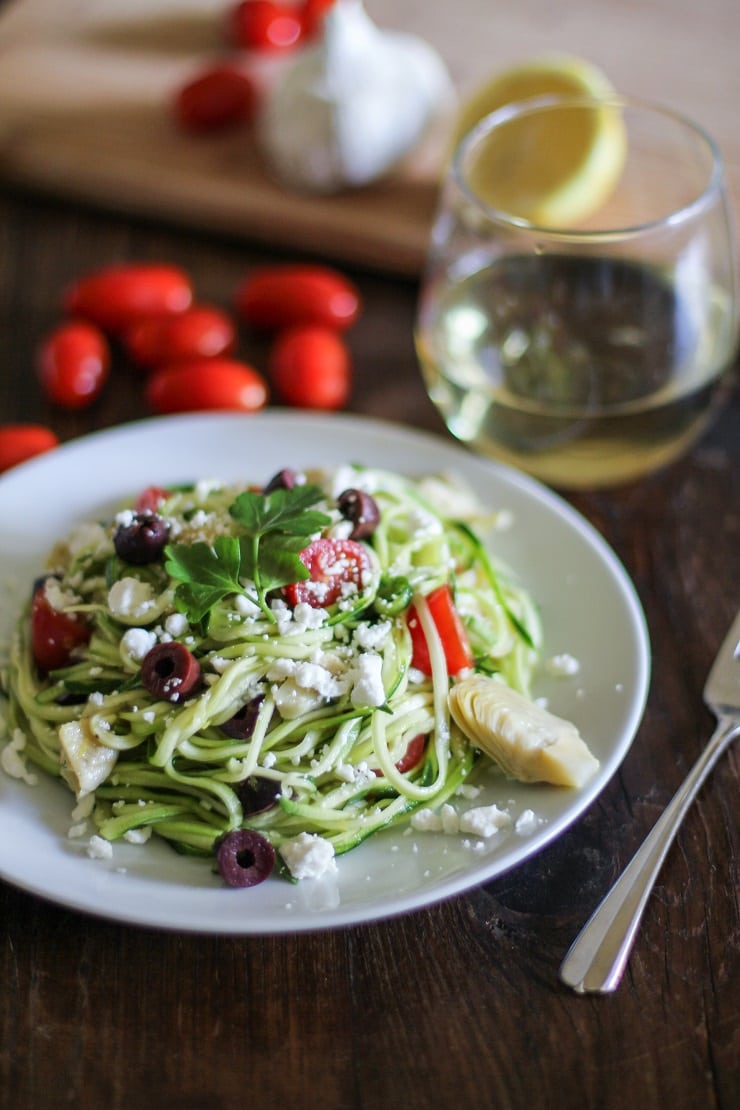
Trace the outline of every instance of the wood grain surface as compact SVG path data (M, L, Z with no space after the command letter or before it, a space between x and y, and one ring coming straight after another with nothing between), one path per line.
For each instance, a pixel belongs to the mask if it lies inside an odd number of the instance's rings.
M0 883L0 1109L5 1110L129 1110L241 1110L246 1107L354 1110L480 1109L694 1110L737 1106L739 1063L737 863L738 762L735 750L716 768L681 831L651 899L625 979L613 997L579 997L558 983L557 968L573 937L667 803L713 728L700 696L706 672L740 599L740 405L736 396L690 456L640 485L570 498L613 546L634 580L647 614L653 648L653 679L646 715L623 766L582 819L537 857L498 880L440 905L392 920L330 932L280 937L203 937L128 927L68 911ZM112 259L167 259L188 267L202 298L228 306L237 281L253 263L297 256L33 198L7 188L0 193L0 421L42 420L66 439L143 415L140 378L119 366L94 410L63 414L42 400L32 365L39 337L59 320L61 291L79 273ZM415 283L352 269L364 297L365 313L349 335L356 373L351 410L443 431L422 388L411 341ZM240 352L264 367L265 346L244 335Z
M4 5L0 25L0 179L115 209L215 231L230 238L246 236L414 276L421 268L434 209L447 132L388 181L330 199L309 197L285 190L270 179L248 131L216 139L193 139L174 128L168 108L174 90L203 65L225 54L222 0L16 0ZM367 0L368 13L383 27L420 34L441 52L460 97L505 66L546 53L576 54L600 66L620 92L660 102L690 116L715 136L727 162L730 193L736 215L740 220L740 134L736 122L740 75L736 59L740 33L740 4L735 0L647 0L641 4L602 0L516 0L458 0L454 3L431 3L426 0ZM257 60L259 80L271 82L281 62Z

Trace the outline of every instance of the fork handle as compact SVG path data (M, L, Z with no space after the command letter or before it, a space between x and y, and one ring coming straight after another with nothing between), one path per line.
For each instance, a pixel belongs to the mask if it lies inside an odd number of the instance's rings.
M720 757L740 731L740 721L736 718L721 717L709 742L659 819L619 878L594 912L574 941L560 967L560 980L579 993L609 993L617 988L628 960L645 906L666 856L681 823L700 788Z

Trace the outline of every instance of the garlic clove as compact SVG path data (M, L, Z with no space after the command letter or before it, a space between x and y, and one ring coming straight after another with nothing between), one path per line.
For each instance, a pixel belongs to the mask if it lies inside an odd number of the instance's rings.
M299 54L269 94L258 124L258 141L273 172L284 184L302 190L324 193L365 185L387 174L423 140L429 129L450 113L454 100L452 82L442 59L430 45L415 35L379 29L369 18L360 0L338 0L325 16L323 41Z
M474 745L487 754L511 777L521 782L541 782L574 787L583 786L598 769L599 763L587 747L574 724L551 713L497 679L474 673L458 681L449 693L450 712L458 726Z

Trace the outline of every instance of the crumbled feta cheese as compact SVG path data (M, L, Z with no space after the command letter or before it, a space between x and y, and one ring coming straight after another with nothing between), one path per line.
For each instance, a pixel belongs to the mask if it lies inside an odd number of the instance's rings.
M245 594L237 594L234 598L234 607L239 615L249 619L253 619L258 618L261 612L260 607Z
M358 469L350 465L343 465L323 476L325 480L324 487L332 500L337 500L342 492L350 488L358 489L371 494L376 490L375 476L369 471Z
M202 479L196 482L194 489L194 495L196 499L202 501L208 498L209 494L223 488L223 482L217 479L212 478L208 479Z
M376 777L375 773L364 760L356 765L346 764L340 764L335 770L336 776L344 781L359 784L374 781Z
M188 523L190 529L201 531L205 530L207 527L214 519L213 514L206 513L203 509L199 509L193 514Z
M293 610L293 621L298 630L314 630L320 628L324 623L328 617L328 611L322 608L313 606L305 602L299 602Z
M71 591L62 589L58 579L50 577L46 579L44 590L46 598L51 608L57 611L64 611L81 600Z
M487 807L477 807L466 811L460 818L460 831L466 833L485 838L492 836L501 829L511 824L511 817L509 813L500 809L495 804Z
M360 650L381 650L387 641L391 631L392 625L388 619L374 624L364 622L360 623L354 632L353 641Z
M280 848L280 853L294 878L299 880L319 878L337 870L333 845L327 840L315 834L303 832L297 836L284 842Z
M354 682L351 694L351 703L356 706L379 706L384 704L386 696L382 680L382 656L372 653L363 653L358 656L355 669L353 674Z
M463 847L475 854L483 854L486 849L485 841L479 840L472 842L468 839L464 839L463 842Z
M127 830L123 835L123 839L130 843L139 845L147 842L150 838L152 834L152 826L146 826L141 828Z
M234 660L221 657L222 656L213 656L210 661L210 665L217 674L222 674L232 666L234 662Z
M294 675L296 684L303 689L315 691L323 697L329 698L339 696L342 688L332 673L321 665L310 662L300 662L296 668Z
M275 687L273 691L277 708L284 718L293 719L302 712L308 712L322 704L325 700L341 696L348 688L349 680L347 676L337 675L319 663L311 661L299 661L286 658L274 660L266 672L266 676L270 682L282 684ZM332 663L337 662L331 657Z
M189 626L188 621L184 614L180 613L173 613L168 616L165 621L165 629L167 633L173 637L181 636L187 631Z
M325 702L324 697L314 691L300 688L293 677L287 679L279 685L273 686L271 691L276 708L283 719L293 720L322 706Z
M474 808L460 814L450 803L444 803L438 813L427 807L416 811L411 818L411 827L419 831L428 832L442 832L448 835L454 835L460 833L469 833L479 837L488 838L512 822L510 815L494 805Z
M285 635L290 631L293 621L293 610L281 599L274 599L271 603L270 608L276 621L278 631L281 635Z
M0 765L8 776L24 781L29 785L36 785L38 781L37 776L29 770L22 754L26 744L26 737L20 728L15 728L11 739L0 752Z
M546 661L546 669L549 674L556 677L569 677L578 674L580 670L580 665L579 660L567 653L561 653L555 655Z
M459 815L452 805L448 803L441 807L440 815L442 823L442 831L447 834L454 835L459 831L460 823Z
M353 522L349 520L341 519L335 523L327 530L326 534L332 539L343 540L349 539L353 531L355 526Z
M123 619L143 617L155 607L155 600L152 588L149 584L132 577L125 577L113 584L108 595L108 604L113 615Z
M113 854L113 847L111 843L98 835L93 835L88 843L87 852L89 858L105 860L111 859Z
M158 640L155 633L143 628L134 627L127 629L122 638L122 646L125 653L134 661L141 662Z
M442 831L442 817L427 806L414 812L411 817L410 821L411 827L418 831L429 832L438 832Z
M533 810L527 809L520 814L515 823L515 832L521 836L528 836L535 832L538 827L542 824L542 819L537 817Z
M299 633L320 628L328 618L328 611L322 607L311 605L305 602L299 602L293 609L281 599L275 599L271 604L271 610L276 620L278 630L281 635L286 635L290 633ZM321 584L316 583L316 593L318 597L318 589Z
M456 791L457 794L467 799L472 800L480 794L481 788L472 784L463 783Z
M278 658L271 662L265 673L267 679L271 682L279 682L294 675L297 665L295 659L285 658Z

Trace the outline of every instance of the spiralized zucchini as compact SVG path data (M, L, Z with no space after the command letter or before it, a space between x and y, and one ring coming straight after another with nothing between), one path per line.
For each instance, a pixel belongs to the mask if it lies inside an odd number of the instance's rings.
M210 482L169 490L157 511L169 526L169 545L160 557L143 565L128 564L114 549L113 534L131 514L77 528L50 555L54 607L85 621L91 635L62 666L43 673L34 658L29 604L16 628L4 681L10 735L25 735L24 755L45 772L60 777L78 796L94 797L93 820L102 839L143 838L149 829L183 852L211 855L226 832L244 828L260 831L276 847L304 832L320 834L340 855L383 827L406 820L417 806L438 806L457 791L480 755L451 719L446 699L451 681L443 636L426 601L438 587L449 586L478 672L498 675L527 695L541 640L536 609L526 591L497 562L482 540L496 520L471 504L470 494L442 478L412 480L383 470L345 467L301 475L298 483L319 487L321 498L312 508L329 521L303 541L346 536L351 526L336 506L339 494L349 487L371 494L380 512L376 529L362 541L370 569L332 605L290 604L283 586L258 590L257 573L205 598L206 611L194 620L193 597L173 573L172 546L217 550L220 536L246 543L239 516L230 511L245 487ZM142 681L142 660L153 645L171 642L185 644L202 668L198 689L178 703L152 694ZM431 674L414 668L409 605L424 630ZM244 784L265 786L272 782L278 804L254 813ZM252 709L245 737L229 736L222 726L247 705Z

